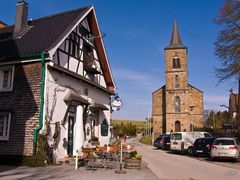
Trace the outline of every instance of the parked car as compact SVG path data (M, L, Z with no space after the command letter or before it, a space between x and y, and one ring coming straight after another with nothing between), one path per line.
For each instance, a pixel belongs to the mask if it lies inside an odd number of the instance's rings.
M162 143L160 142L161 149L165 150L169 150L170 148L170 135L165 135L167 136L163 136L162 139Z
M126 139L130 139L130 134L126 134L125 137Z
M201 155L205 155L210 156L212 143L213 143L216 138L217 137L206 137L204 138L197 138L194 143L192 147L192 155L196 156Z
M191 151L193 144L197 138L206 137L212 137L212 135L207 132L174 132L171 134L170 143L170 150L173 152L186 152L191 153Z
M211 159L226 158L234 159L236 160L240 157L239 152L240 154L240 143L238 139L236 138L219 138L215 139L212 145L211 150Z
M161 149L163 147L167 147L163 145L164 141L163 143L163 137L166 137L164 136L169 137L171 136L167 134L163 134L161 135L154 140L153 146L157 148L157 149ZM165 143L167 143L166 140Z

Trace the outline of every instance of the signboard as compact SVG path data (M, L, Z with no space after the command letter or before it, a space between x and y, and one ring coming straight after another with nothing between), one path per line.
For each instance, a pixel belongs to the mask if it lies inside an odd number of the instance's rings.
M101 125L101 136L108 136L108 128L109 126L106 120L107 119L104 119Z

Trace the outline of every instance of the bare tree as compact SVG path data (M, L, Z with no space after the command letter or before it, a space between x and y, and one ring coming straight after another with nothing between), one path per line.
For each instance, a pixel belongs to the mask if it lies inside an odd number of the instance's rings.
M238 115L238 120L240 123L240 1L238 0L226 0L221 8L217 17L215 20L216 23L223 26L223 28L219 33L217 39L215 43L215 53L222 65L218 68L216 68L216 75L220 83L228 79L230 79L235 78L238 83L238 112L237 117Z

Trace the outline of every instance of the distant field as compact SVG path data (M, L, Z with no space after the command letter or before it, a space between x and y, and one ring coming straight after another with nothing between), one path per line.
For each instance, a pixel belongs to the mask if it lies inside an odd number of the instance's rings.
M144 128L146 126L144 121L140 121L130 120L112 120L112 124L113 126L116 125L120 125L122 122L124 126L125 125L132 123L130 124L132 125L136 125L137 128Z

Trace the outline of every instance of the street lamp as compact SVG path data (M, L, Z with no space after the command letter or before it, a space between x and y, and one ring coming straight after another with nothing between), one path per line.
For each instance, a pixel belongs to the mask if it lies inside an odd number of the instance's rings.
M195 107L196 106L189 106L190 114L191 114L190 127L190 131L193 131L193 123L194 125L193 120L193 111Z

